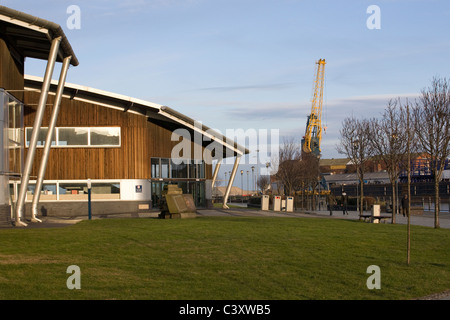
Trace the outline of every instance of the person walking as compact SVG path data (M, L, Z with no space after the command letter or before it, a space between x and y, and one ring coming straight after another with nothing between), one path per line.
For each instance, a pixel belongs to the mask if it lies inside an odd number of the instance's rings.
M401 200L401 204L403 217L404 217L408 214L409 200L407 194L405 194Z
M343 194L342 192L342 197L343 211L343 215L347 214L348 216L347 206L348 202L347 201L347 196L345 192Z
M335 205L335 201L333 195L331 194L329 194L327 198L328 200L328 204L329 208L330 216L332 216L333 206Z

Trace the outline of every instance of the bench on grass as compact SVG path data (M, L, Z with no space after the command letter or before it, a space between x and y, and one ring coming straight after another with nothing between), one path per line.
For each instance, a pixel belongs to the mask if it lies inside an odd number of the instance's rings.
M384 220L393 217L390 215L385 215L375 216L371 214L360 214L359 216L361 221L362 218L364 221L365 222L370 222L374 220L374 219L379 221L377 222L386 221Z

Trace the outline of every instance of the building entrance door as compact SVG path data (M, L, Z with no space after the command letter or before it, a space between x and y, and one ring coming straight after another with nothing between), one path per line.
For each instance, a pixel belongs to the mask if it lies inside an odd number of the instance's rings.
M194 202L197 208L198 207L205 207L205 183L203 182L190 182L189 185L190 193L192 194Z
M152 194L152 208L157 209L159 209L162 196L162 192L165 185L168 185L168 182L152 182L151 190Z

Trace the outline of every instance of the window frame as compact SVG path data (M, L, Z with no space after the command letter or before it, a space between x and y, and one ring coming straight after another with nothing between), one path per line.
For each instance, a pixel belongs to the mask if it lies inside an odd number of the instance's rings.
M55 131L51 147L54 148L121 148L122 144L121 134L122 132L120 126L95 126L91 127L69 126L64 126L62 127L55 127ZM87 145L60 145L59 133L59 129L86 129L88 134L87 141ZM91 137L92 129L99 129L97 128L106 129L113 129L118 130L119 141L117 145L113 144L95 145L91 144ZM29 144L33 127L24 127L24 136L25 148L29 148ZM45 144L44 140L43 143L37 145L38 148L43 148ZM48 127L41 127L41 129L48 129Z
M183 164L185 165L186 177L174 177L173 174L174 166L177 167L174 163L172 158L156 157L151 157L150 161L151 171L151 179L160 180L168 179L173 180L206 180L206 164L204 160L192 159L181 159ZM163 160L167 161L166 162L168 173L167 177L162 177L163 169ZM154 172L153 167L154 165L158 166L157 173L159 174L156 176L153 175ZM192 168L195 176L192 176Z

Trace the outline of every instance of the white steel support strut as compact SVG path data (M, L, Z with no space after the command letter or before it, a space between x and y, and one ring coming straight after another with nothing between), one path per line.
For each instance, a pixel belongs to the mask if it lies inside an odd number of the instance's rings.
M222 208L226 209L230 209L229 208L227 205L229 195L234 181L241 157L243 155L239 154L236 157L231 174L227 187L224 197L223 202Z
M16 207L15 224L17 226L27 226L27 224L21 221L24 216L24 207L29 180L36 149L38 136L44 113L52 76L62 37L56 37L52 42L42 87L39 102L37 107L36 116L33 128L28 151L25 163Z
M69 57L64 58L59 79L57 90L51 117L45 142L40 166L36 182L35 190L32 202L31 217L31 222L43 222L37 218L38 210L37 208L39 201L44 178L53 137L57 120L65 84L67 74L72 56L67 56Z
M219 170L221 166L222 160L224 159L219 159L215 167L215 168L212 179L212 183L211 187L212 189L211 188L212 191L214 187L216 182Z

